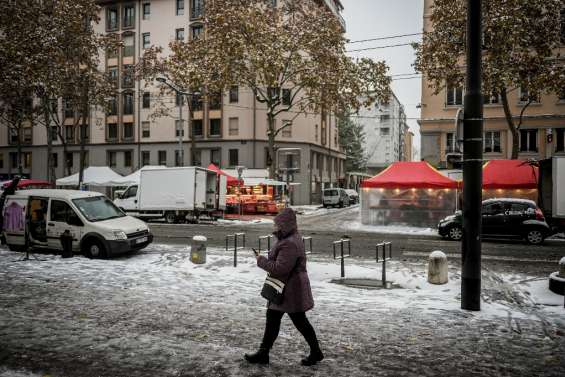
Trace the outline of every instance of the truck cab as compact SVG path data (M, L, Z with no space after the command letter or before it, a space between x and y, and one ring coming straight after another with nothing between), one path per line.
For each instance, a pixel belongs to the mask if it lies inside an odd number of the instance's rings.
M61 235L68 230L73 237L72 246L73 252L80 252L91 258L102 258L142 249L151 243L153 238L147 225L141 221L126 215L101 193L69 190L25 190L6 197L6 201L2 211L3 219L2 234L9 249L18 251L32 248L62 250Z

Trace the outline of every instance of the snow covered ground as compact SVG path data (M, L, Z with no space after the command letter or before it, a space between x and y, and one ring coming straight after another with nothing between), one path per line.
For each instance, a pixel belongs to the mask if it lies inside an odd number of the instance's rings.
M234 269L232 256L219 249L210 249L206 265L195 265L190 262L190 250L184 246L152 245L141 253L113 260L91 260L81 257L65 259L52 255L40 255L44 261L14 262L21 254L0 250L0 366L0 374L19 369L54 376L351 376L467 375L565 376L565 311L562 297L547 291L547 279L483 271L482 312L468 312L460 309L460 271L450 269L450 283L440 286L428 285L424 264L395 261L388 264L388 278L403 289L378 290L358 289L329 282L339 277L340 267L335 260L311 255L308 266L316 304L309 316L318 333L327 358L316 368L298 367L300 357L308 351L305 343L286 317L272 355L272 364L268 369L248 365L242 359L242 354L257 348L263 331L265 304L259 293L265 274L255 266L251 253L241 252L238 267ZM347 259L346 278L380 278L380 267L368 260Z

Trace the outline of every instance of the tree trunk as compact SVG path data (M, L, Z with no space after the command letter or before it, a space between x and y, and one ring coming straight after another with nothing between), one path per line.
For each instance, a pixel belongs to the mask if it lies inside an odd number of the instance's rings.
M195 147L195 137L193 125L192 112L192 96L187 96L188 108L188 114L187 116L189 136L190 136L191 144L189 160L189 166L195 166L195 161L194 161L196 145Z
M85 139L86 127L88 119L88 89L85 83L84 85L84 91L82 101L82 111L81 109L82 116L82 120L79 126L79 141L80 145L79 168L79 190L81 190L83 185L85 164Z
M53 184L55 181L55 176L53 160L53 153L52 134L50 124L51 124L50 117L50 103L48 98L44 97L43 101L44 105L44 110L45 124L47 135L47 181Z
M21 131L21 127L22 127L21 123L19 123L17 129L17 154L18 170L18 174L21 178L23 175L22 156L22 152Z
M276 166L275 147L275 118L270 110L268 113L268 153L269 155L267 161L268 161L269 177L271 179L275 179Z
M500 89L500 93L504 111L505 117L509 131L511 132L512 138L512 150L511 159L518 159L519 147L519 133L517 128L513 120L512 114L509 106L506 88Z

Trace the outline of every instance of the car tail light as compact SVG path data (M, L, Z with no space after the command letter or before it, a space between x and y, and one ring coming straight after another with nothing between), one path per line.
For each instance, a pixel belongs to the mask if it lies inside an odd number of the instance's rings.
M543 221L545 220L544 217L542 210L540 208L536 208L535 212L536 218L536 220Z

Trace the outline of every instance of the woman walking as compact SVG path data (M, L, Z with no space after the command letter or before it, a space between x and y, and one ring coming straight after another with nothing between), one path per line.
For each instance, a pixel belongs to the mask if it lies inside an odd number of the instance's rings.
M285 282L282 303L278 304L269 301L266 316L266 326L262 342L258 351L253 354L246 354L245 358L249 363L269 364L269 353L278 335L282 318L286 312L298 330L304 337L310 347L310 354L301 361L302 365L311 366L322 360L324 356L321 350L314 330L307 318L305 312L313 308L314 304L309 280L306 268L306 257L302 240L297 230L296 216L292 209L287 208L280 212L274 220L274 234L278 241L269 252L268 257L257 256L257 265L269 273L271 277L278 279Z

